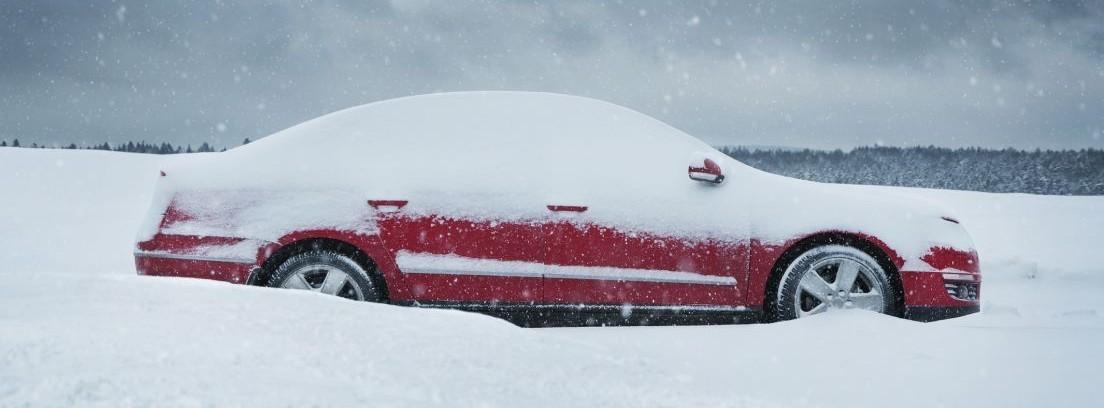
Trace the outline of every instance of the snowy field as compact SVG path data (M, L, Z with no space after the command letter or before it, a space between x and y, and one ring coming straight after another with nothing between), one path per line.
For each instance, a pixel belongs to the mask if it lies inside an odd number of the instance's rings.
M830 314L781 324L699 327L524 329L478 314L357 303L310 293L266 289L199 280L137 277L132 264L132 243L162 161L189 159L103 152L0 148L0 301L0 406L277 406L708 407L995 407L1094 406L1100 404L1104 345L1104 197L1063 197L915 190L955 208L978 245L984 274L982 314L925 325L862 312Z

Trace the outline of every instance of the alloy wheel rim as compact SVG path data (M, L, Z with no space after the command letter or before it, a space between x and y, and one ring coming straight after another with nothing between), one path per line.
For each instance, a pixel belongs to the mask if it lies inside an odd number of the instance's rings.
M805 271L797 286L797 293L793 300L797 317L804 317L840 309L859 309L883 313L885 308L884 299L885 288L873 269L865 263L847 256L835 256L818 261Z
M364 295L358 285L353 282L351 277L345 272L329 265L319 264L314 264L301 267L290 273L281 286L288 289L307 290L354 300L364 300Z

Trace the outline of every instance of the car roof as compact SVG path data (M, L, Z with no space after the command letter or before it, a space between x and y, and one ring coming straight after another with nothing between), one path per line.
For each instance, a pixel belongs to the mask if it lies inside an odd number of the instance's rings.
M589 98L555 93L511 91L478 91L429 94L398 98L358 106L331 113L278 132L247 148L268 144L295 145L340 145L344 147L388 147L433 149L435 144L448 144L463 150L477 149L473 145L491 144L499 148L521 145L529 149L553 149L582 147L595 143L630 145L648 142L665 144L678 143L704 144L698 140L664 123L639 112L611 103Z
M491 91L431 94L387 100L342 110L299 124L245 146L194 161L185 175L207 186L220 180L231 186L262 186L267 182L281 185L400 186L406 190L437 188L443 184L454 186L457 191L502 191L508 185L528 184L538 188L553 188L567 184L585 188L588 179L620 179L620 184L633 184L633 179L645 177L652 186L661 178L684 184L692 152L713 151L709 145L647 115L607 102L576 96L536 92Z

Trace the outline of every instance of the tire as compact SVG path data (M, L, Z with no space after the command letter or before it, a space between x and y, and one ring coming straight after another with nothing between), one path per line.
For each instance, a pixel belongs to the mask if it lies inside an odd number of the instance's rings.
M779 282L770 312L771 321L789 320L840 309L861 309L884 313L892 313L894 293L886 272L875 259L865 252L849 246L839 245L824 245L806 251L793 260L786 268Z
M316 249L294 255L283 262L269 277L266 283L268 287L308 290L360 301L378 302L382 300L381 291L370 273L361 265L351 258L337 251L321 249Z

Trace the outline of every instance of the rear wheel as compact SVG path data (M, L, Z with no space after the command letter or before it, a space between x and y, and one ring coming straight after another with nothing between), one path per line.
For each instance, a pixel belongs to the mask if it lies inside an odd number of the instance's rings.
M794 319L840 309L860 309L886 313L892 309L891 287L886 273L876 260L864 252L852 247L840 245L826 245L811 249L800 255L789 264L780 280L772 311L774 321Z
M381 300L380 292L374 283L370 274L358 263L350 257L332 250L311 250L293 256L284 261L268 279L267 286L292 289L307 290L354 300L375 302Z

